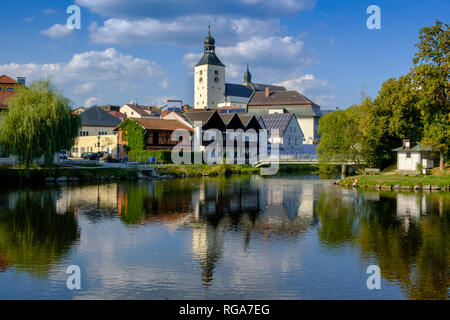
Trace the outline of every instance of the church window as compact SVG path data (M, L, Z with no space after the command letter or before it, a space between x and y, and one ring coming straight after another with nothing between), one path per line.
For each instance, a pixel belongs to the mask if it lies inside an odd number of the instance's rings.
M215 70L215 74L218 75L219 74L218 70Z

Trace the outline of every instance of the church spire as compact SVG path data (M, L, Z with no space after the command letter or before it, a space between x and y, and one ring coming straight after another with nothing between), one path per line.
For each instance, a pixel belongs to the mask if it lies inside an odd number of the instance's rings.
M211 27L212 26L208 25L208 36L205 38L204 43L204 52L207 53L214 53L215 51L215 40L211 35Z
M247 62L247 69L244 75L244 84L252 83L251 82L251 73L249 71L249 66Z

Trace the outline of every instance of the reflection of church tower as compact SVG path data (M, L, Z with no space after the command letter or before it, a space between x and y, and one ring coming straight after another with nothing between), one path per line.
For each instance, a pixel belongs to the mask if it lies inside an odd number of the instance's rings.
M193 232L192 249L195 256L200 262L202 269L202 280L205 287L208 287L213 279L214 269L218 260L222 254L224 243L224 231L222 226L213 227L207 223L204 226L193 228Z
M302 188L300 195L300 204L298 210L298 217L311 221L313 219L314 211L314 185L312 184L304 184L303 183Z
M204 41L204 54L202 58L195 67L194 72L194 109L202 109L207 108L214 109L218 107L218 104L224 102L225 98L225 67L216 55L215 52L215 39L211 36L210 29Z

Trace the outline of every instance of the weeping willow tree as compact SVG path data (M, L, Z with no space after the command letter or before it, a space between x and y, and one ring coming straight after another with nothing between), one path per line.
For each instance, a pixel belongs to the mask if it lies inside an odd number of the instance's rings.
M54 155L61 150L68 150L73 146L79 130L81 123L79 116L73 115L69 105L70 103L69 99L65 97L51 84L50 80L41 80L35 82L28 87L19 87L9 103L8 110L0 123L0 143L6 150L9 154L16 156L17 160L28 168L34 160L44 157L45 165L51 165L54 160Z

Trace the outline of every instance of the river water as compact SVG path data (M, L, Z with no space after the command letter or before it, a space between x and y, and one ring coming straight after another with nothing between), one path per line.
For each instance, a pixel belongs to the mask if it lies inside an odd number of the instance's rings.
M0 299L399 299L448 299L450 290L450 194L444 192L422 193L368 192L344 189L313 176L251 177L187 179L147 182L119 182L84 185L50 186L39 188L2 189L0 195ZM66 269L73 265L80 267L81 290L68 290ZM381 288L369 290L367 267L377 265L381 273Z

